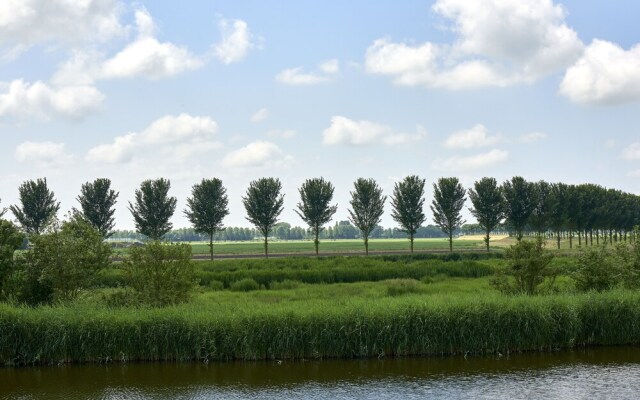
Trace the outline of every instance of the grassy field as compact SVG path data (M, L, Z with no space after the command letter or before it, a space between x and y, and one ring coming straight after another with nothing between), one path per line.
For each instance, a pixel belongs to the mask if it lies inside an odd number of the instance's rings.
M572 257L558 257L553 263L563 271L554 288L538 296L506 296L493 289L490 282L495 271L504 267L504 259L464 253L466 260L450 261L444 258L390 256L365 258L339 257L322 259L294 258L267 260L231 260L197 263L196 270L201 282L188 303L162 308L114 304L110 299L128 290L108 285L84 292L74 302L33 308L0 303L0 364L10 365L147 360L193 361L344 357L381 357L385 356L511 352L555 349L587 345L640 344L640 292L619 290L602 293L578 293L569 274L575 266Z

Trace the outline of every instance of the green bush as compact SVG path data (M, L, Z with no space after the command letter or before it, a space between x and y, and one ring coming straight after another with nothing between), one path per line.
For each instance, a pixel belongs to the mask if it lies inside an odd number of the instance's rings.
M523 240L507 249L504 254L507 264L506 268L499 270L495 277L491 281L492 285L504 293L524 293L530 295L538 294L541 284L548 280L549 285L552 286L559 271L549 266L553 257L545 248L544 241L539 237L534 241Z
M234 282L230 285L230 291L236 291L245 292L259 290L261 285L253 279L249 278L246 278L241 280Z
M572 274L577 289L583 291L595 290L596 291L603 291L611 289L619 283L622 275L622 268L620 268L620 258L616 257L615 253L605 246L599 246L594 248L587 248L581 251L578 257L578 266L576 271Z
M219 291L224 290L224 283L220 281L216 280L211 280L207 285L210 290L215 291Z
M133 248L128 258L122 262L127 284L135 290L142 303L157 306L163 306L180 303L188 300L195 283L193 265L191 261L191 246L187 244L164 244L158 241L151 241L141 247Z
M422 291L421 282L414 279L395 279L387 281L387 296L397 296L412 293L418 293Z
M14 252L21 247L24 239L24 236L12 222L0 218L0 299L2 297L5 280L13 271L14 267Z
M110 266L111 247L104 243L102 235L88 223L78 218L74 218L69 221L63 222L60 229L56 228L50 233L30 236L31 248L16 260L16 267L8 283L11 288L8 291L16 300L30 304L48 303L54 300L63 301L75 298L81 290L86 289L94 285L100 272Z

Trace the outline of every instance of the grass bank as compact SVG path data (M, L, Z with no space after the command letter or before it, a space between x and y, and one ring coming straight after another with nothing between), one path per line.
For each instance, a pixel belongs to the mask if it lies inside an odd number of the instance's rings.
M406 280L327 285L300 285L290 290L262 290L248 293L202 291L191 303L165 308L109 308L90 298L69 305L31 308L0 304L0 365L56 364L68 362L149 361L199 361L342 357L346 358L415 355L513 352L567 348L590 345L640 344L640 293L620 291L597 294L564 294L530 297L510 297L497 294L489 289L488 278L467 279L449 278L429 284ZM409 289L391 291L394 286Z

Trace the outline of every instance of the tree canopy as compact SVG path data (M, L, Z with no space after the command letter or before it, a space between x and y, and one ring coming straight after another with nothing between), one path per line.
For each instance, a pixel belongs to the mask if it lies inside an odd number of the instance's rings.
M197 184L192 187L192 196L187 199L187 208L184 212L187 217L192 224L196 232L208 234L209 238L210 257L213 261L213 238L215 233L224 229L223 220L229 214L228 205L228 197L226 193L226 188L222 185L222 181L216 177L212 179L203 179L200 184Z
M354 183L354 191L350 192L351 196L350 202L351 208L348 212L350 216L350 221L360 230L365 246L365 254L368 255L368 240L371 233L377 226L380 222L384 209L384 203L387 197L382 195L382 190L373 179L358 178Z
M137 231L153 240L159 240L163 238L165 234L171 230L173 225L169 220L173 215L175 211L177 200L175 197L169 197L170 181L164 178L160 178L155 180L146 180L142 182L140 188L135 191L135 204L129 203L129 210L134 218L136 229Z
M35 181L31 180L25 182L18 187L19 193L20 206L15 205L9 206L12 212L23 229L26 233L38 235L42 233L55 219L60 207L60 203L56 201L54 194L48 187L46 178L40 178Z
M319 252L319 235L324 225L330 221L337 210L337 205L330 205L333 198L334 188L332 184L322 178L307 179L299 189L300 201L297 205L298 210L294 210L309 227L314 235L314 241L316 256Z
M504 200L496 179L485 177L474 183L474 188L468 190L469 197L473 206L470 211L476 219L478 223L485 231L485 237L484 239L487 252L490 248L490 234L501 222L504 218Z
M104 238L110 237L115 226L115 220L114 216L118 193L111 189L111 180L104 178L99 178L91 182L86 182L81 187L81 194L76 198L80 205L79 215L97 229Z
M409 236L410 244L410 250L413 254L414 244L414 237L417 231L425 221L424 206L425 201L424 194L425 180L415 175L405 177L401 182L396 183L391 197L392 217L400 226L402 231L406 232Z
M254 225L262 234L264 238L264 243L265 257L268 257L268 237L269 233L273 227L278 221L279 216L283 210L284 196L281 192L282 185L279 179L275 178L262 178L251 182L247 190L246 195L241 198L247 214L246 219Z
M440 178L437 183L433 185L434 191L434 199L431 206L434 222L448 235L450 251L453 251L452 245L453 233L457 229L465 222L461 215L461 211L464 205L465 199L465 190L456 177L449 178Z

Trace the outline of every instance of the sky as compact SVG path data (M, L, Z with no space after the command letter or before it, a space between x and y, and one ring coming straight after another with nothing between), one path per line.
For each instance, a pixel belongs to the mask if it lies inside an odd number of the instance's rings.
M233 1L3 0L0 4L0 207L18 203L18 186L26 180L45 177L61 204L60 218L76 204L81 184L105 176L119 193L115 229L131 229L135 226L127 206L143 179L170 178L172 195L178 199L173 227L189 227L183 212L192 186L205 178L220 177L228 191L230 212L226 226L248 226L241 200L251 180L274 176L282 181L286 207L280 219L295 225L304 225L293 210L299 201L298 187L307 179L321 176L335 184L336 221L348 219L349 194L357 177L374 178L389 196L396 182L413 173L427 180L427 203L431 202L432 185L440 177L457 176L466 188L487 175L501 182L519 174L528 180L594 183L640 194L640 31L637 24L640 2L617 0L541 0L333 1L329 0ZM395 227L388 203L381 225Z

